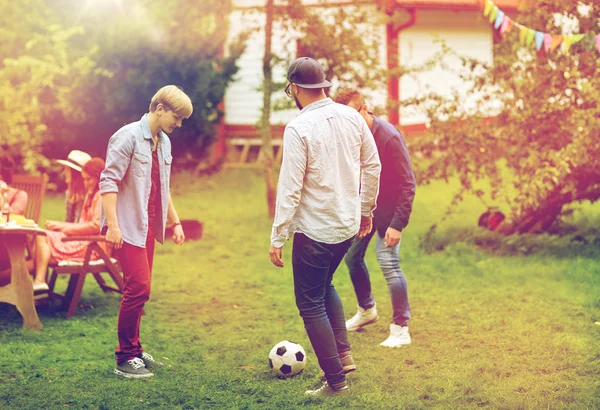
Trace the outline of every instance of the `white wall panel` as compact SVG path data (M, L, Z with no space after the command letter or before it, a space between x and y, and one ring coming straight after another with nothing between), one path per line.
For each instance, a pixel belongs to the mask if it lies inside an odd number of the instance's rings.
M441 39L452 49L460 55L471 57L487 63L492 63L493 58L492 45L493 41L489 23L480 18L480 12L431 10L423 11L419 10L417 16L417 24L400 33L399 40L399 57L401 64L409 66L418 66L429 59L441 49L441 45L436 43L436 39ZM433 91L443 94L447 94L455 90L462 92L466 90L466 86L457 75L450 70L445 70L440 65L429 71L421 73L414 78L403 76L400 83L400 93L401 99L409 98ZM426 116L405 110L401 110L401 124L423 123L429 121ZM443 62L454 69L459 68L460 64L457 58L448 58Z
M265 36L264 28L265 22L264 13L254 12L234 11L230 17L230 39L234 37L244 30L255 29L248 41L246 50L238 61L239 70L235 77L235 81L227 89L224 100L225 108L225 120L227 124L254 125L260 120L263 98L261 89L263 80L262 63L264 54ZM279 55L287 53L295 53L295 43L293 43L293 49L289 51L290 45L286 38L275 34L280 31L275 23L273 30L272 47L273 52ZM296 114L296 110L277 111L273 112L271 118L272 124L285 124ZM286 74L285 70L276 66L273 71L273 78L277 81L284 81ZM273 95L274 100L286 96L282 90Z
M416 24L399 34L399 58L402 65L419 65L435 54L441 47L435 43L435 38L441 38L457 53L475 58L488 63L492 63L492 35L489 23L482 18L480 11L418 10ZM230 38L233 38L244 29L257 28L248 42L247 49L238 62L240 69L233 83L228 87L225 97L225 122L231 124L254 125L259 121L262 104L262 60L264 52L264 14L259 11L249 11L236 10L230 16ZM409 98L424 92L435 90L442 93L449 93L455 89L464 90L465 86L456 75L439 67L428 72L419 74L416 78L402 77L400 84L400 93L401 99ZM295 42L283 36L275 24L272 48L275 53L295 55ZM372 106L385 107L387 96L387 89L365 92L366 101ZM285 124L297 114L296 108L288 110L272 112L271 124ZM405 125L428 122L424 115L401 109L401 123ZM378 31L381 38L380 50L382 67L386 65L385 27L383 23ZM263 6L265 1L243 0L235 0L237 6ZM284 67L276 67L273 74L276 81L284 81L286 73ZM274 100L284 98L283 90L274 95ZM457 66L458 62L451 59L444 62L452 66Z

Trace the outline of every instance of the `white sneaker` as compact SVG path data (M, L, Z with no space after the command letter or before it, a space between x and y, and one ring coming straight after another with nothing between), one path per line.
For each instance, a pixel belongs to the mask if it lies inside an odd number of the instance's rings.
M47 283L33 283L33 289L34 291L43 290L49 290L49 287Z
M360 330L364 326L375 323L379 318L377 313L376 304L372 308L368 309L364 309L358 306L358 310L356 314L350 319L346 321L346 325L347 331L352 332Z
M409 332L408 326L399 326L394 324L390 324L390 336L383 342L379 345L386 347L399 347L403 345L411 344L411 338Z

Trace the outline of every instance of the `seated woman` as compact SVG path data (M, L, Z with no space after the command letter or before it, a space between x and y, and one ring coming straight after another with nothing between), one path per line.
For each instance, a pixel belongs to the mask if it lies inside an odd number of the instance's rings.
M0 162L0 193L3 196L5 190L7 190L7 198L9 206L9 210L10 214L14 214L23 215L28 201L28 195L25 191L17 189L11 186L12 182L12 171L10 165L4 160ZM3 205L3 198L0 198L0 204Z
M104 160L96 157L87 162L82 169L82 175L86 192L81 215L78 223L51 221L46 221L47 236L36 236L35 263L35 277L33 285L33 290L48 290L48 286L45 282L48 265L66 260L73 261L83 261L88 243L84 241L77 241L63 242L62 239L67 236L100 235L101 198L98 186L100 175L105 166ZM91 259L97 259L98 255L92 254Z
M68 155L66 160L59 159L55 161L63 166L63 175L67 184L67 189L65 194L66 198L66 222L78 222L80 217L84 198L86 193L81 174L82 168L92 157L85 152L78 150L72 150Z

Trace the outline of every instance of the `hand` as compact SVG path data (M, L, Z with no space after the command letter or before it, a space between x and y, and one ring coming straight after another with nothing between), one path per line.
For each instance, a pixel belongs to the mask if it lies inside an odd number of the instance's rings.
M366 236L371 232L372 228L372 217L370 216L361 216L360 229L359 227L358 235L357 233L358 238L362 238Z
M277 267L283 267L284 265L283 261L282 260L282 247L277 248L279 247L270 246L270 250L269 251L271 262Z
M114 246L115 249L119 249L122 247L123 241L122 234L119 228L118 227L114 228L109 227L106 233L106 241Z
M397 230L391 227L388 227L385 234L384 243L386 248L388 248L396 246L400 242L402 234L402 231Z
M185 238L184 232L182 227L181 224L178 224L173 227L173 233L172 238L175 243L176 244L181 246L184 242Z
M62 231L64 228L66 224L62 222L57 221L48 220L45 225L46 229L53 231Z

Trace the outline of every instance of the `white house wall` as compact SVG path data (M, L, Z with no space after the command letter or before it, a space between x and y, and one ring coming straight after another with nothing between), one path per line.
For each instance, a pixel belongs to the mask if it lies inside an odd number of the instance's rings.
M460 55L470 57L489 64L493 63L493 40L489 22L483 20L479 11L419 10L417 14L417 24L399 33L399 59L402 65L417 66L429 59L442 48L436 39L442 39L452 49ZM448 94L455 89L463 93L466 87L456 74L444 70L439 66L433 70L421 73L415 78L403 76L400 82L400 100L414 97L426 92L435 91L442 94ZM425 115L402 109L400 114L401 124L427 123L428 119ZM451 67L458 68L460 63L455 59L449 58L444 62Z
M418 65L430 58L440 47L434 40L440 37L449 46L460 54L476 58L490 64L493 58L492 47L492 35L489 24L480 17L481 13L475 11L417 10L417 24L399 33L399 58L402 65ZM256 10L250 12L236 9L230 16L230 38L234 38L242 30L253 27L257 29L248 41L246 50L239 60L240 69L234 82L228 87L225 97L225 123L233 125L254 125L259 121L262 104L262 60L264 52L264 30L265 20L264 13ZM465 86L456 75L437 68L429 72L419 74L416 79L403 77L400 83L400 99L410 98L433 89L441 93L449 93L455 88L464 90ZM295 43L283 37L283 32L274 24L272 46L274 53L295 55ZM403 109L400 116L401 124L427 123L428 118L420 113ZM282 111L273 111L271 119L271 124L285 124L297 114L296 108ZM387 96L385 90L365 91L372 105L384 107ZM386 62L385 47L385 26L381 25L380 33L382 41L380 49L382 67ZM264 1L252 0L237 0L238 5L249 6L257 6L264 5ZM279 67L273 72L275 81L285 81L285 69ZM282 90L274 95L274 102L285 98ZM456 65L456 61L448 60L447 64Z
M263 78L262 67L262 61L264 53L265 39L265 17L264 13L236 10L230 16L230 39L235 37L244 30L251 28L255 29L247 43L246 50L238 61L239 70L234 81L227 89L224 100L225 112L225 123L235 125L256 125L260 118L263 101L263 95L261 90ZM290 51L290 40L276 34L283 32L274 23L272 42L273 54L282 55L289 53L295 54L295 43ZM298 111L294 109L282 111L273 111L271 117L271 124L284 124L290 121ZM286 74L283 68L276 66L273 71L273 79L277 81L284 81ZM287 98L282 90L273 97L273 104L278 99Z

